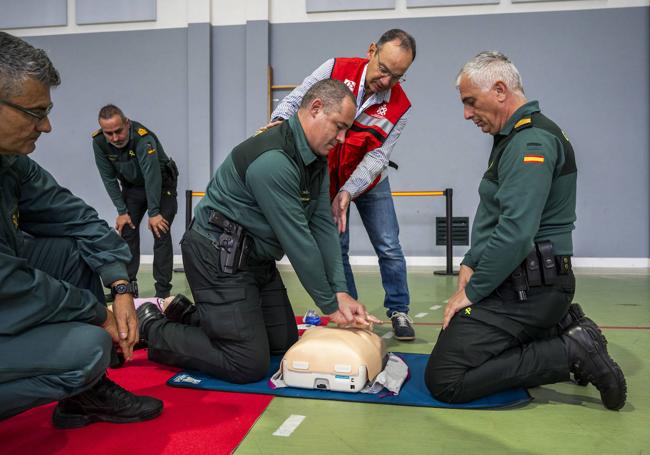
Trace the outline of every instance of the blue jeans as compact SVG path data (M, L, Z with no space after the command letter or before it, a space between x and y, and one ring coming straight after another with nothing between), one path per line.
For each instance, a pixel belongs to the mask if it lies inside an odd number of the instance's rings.
M386 315L390 316L393 311L408 313L409 307L409 293L407 281L406 264L399 240L399 227L393 203L389 181L386 177L373 189L354 200L364 226L378 258L383 287L385 291L384 307L388 310ZM346 230L340 238L344 271L350 295L356 299L358 296L349 260L349 221Z

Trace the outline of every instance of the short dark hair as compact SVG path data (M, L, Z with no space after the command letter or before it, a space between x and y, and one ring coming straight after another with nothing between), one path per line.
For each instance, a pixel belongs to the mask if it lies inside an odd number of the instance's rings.
M340 81L332 79L325 79L319 81L312 85L302 98L300 108L307 108L315 98L322 99L324 106L324 111L329 112L335 108L339 112L344 98L349 98L352 103L356 106L356 101L350 89Z
M385 32L376 43L377 49L380 50L383 44L397 40L399 43L399 47L405 50L410 50L412 55L412 59L414 62L416 55L416 41L411 35L404 31L400 29L392 29Z
M0 96L7 98L21 94L22 84L28 79L36 80L49 88L58 86L61 82L60 76L44 50L36 48L19 38L4 32L0 32Z
M98 120L103 119L107 120L111 118L116 115L119 115L122 120L126 120L122 110L118 107L112 104L107 104L100 109L98 116Z

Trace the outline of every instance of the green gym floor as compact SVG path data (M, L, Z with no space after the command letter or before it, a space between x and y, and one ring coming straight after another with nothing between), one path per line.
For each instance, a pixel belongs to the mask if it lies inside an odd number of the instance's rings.
M598 391L590 385L585 388L571 383L560 383L528 390L535 399L523 407L501 410L456 410L355 403L275 397L238 448L235 454L389 454L400 455L441 453L486 454L650 454L650 362L644 353L650 349L650 272L645 269L578 269L576 299L588 315L600 325L608 340L609 352L622 368L627 379L628 397L626 406L619 412L608 411L601 404ZM411 315L414 319L417 339L409 343L386 339L388 350L396 352L429 353L437 337L445 301L455 290L455 277L433 276L431 268L410 268ZM360 299L372 313L383 318L383 292L377 268L367 267L354 269ZM309 308L315 308L291 268L280 268L296 314L303 314ZM306 417L289 437L273 436L274 431L292 414ZM153 295L150 266L141 270L139 281L142 296ZM174 291L191 295L184 274L174 273ZM390 326L376 327L377 334L383 335L390 331Z

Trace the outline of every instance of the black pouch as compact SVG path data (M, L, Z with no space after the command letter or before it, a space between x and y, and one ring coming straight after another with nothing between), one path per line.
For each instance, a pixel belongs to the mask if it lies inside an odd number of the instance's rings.
M530 287L536 287L542 285L542 279L539 259L535 247L529 254L526 258L524 262L528 279L528 283Z
M554 285L557 281L557 272L552 242L547 240L536 243L537 250L541 259L541 268L543 280L545 285Z

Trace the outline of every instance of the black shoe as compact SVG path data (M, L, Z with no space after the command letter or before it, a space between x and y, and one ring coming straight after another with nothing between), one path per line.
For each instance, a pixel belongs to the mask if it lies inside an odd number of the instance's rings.
M188 299L188 298L181 294L177 294L174 298L166 308L164 314L168 320L175 322L182 322L183 317L188 310L192 309L194 303Z
M413 322L407 314L402 312L393 311L390 317L394 333L394 338L401 341L411 341L415 339L415 334L414 330L412 326L412 322Z
M147 342L147 330L151 322L156 321L154 320L164 319L165 317L157 305L153 303L148 302L143 304L136 310L136 314L138 319L138 328L141 342Z
M111 351L111 357L109 367L114 369L119 368L120 368L124 365L125 361L125 357L124 357L123 353L119 352L114 347Z
M579 323L568 330L561 337L567 348L570 370L576 376L593 384L600 392L601 400L606 408L613 410L619 410L625 405L627 389L625 378L619 366L607 353L606 341L593 321L584 317Z
M104 375L95 386L84 392L60 401L53 412L53 423L55 427L64 429L79 428L95 422L127 423L136 422L152 419L161 414L163 407L163 402L155 398L146 396L138 396L124 389L110 380Z

